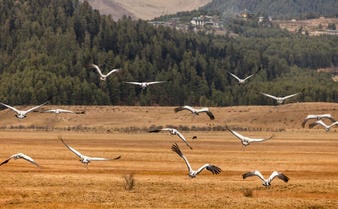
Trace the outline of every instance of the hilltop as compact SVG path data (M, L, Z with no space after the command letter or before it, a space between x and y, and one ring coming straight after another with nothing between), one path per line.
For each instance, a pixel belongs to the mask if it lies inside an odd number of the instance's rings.
M140 19L149 20L162 15L172 14L183 11L189 11L197 9L212 1L210 0L188 0L184 1L180 0L165 1L153 0L92 0L88 1L92 7L99 10L101 14L105 14L110 15L116 20L124 16L129 16L135 19Z

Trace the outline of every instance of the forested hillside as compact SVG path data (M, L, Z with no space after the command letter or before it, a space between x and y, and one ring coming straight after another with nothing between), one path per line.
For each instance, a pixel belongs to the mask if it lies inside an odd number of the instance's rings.
M244 11L245 9L254 14L268 15L274 18L298 18L296 19L310 18L322 16L328 16L332 17L338 15L338 0L310 0L312 1L306 0L245 0L213 0L213 1L201 9L214 11L218 11L226 15L230 15L237 14Z
M338 83L333 82L328 73L316 73L315 68L338 66L338 38L326 36L318 37L292 36L287 33L275 38L259 38L241 37L237 38L217 37L200 34L182 32L162 27L155 28L146 22L124 18L116 22L108 16L102 16L87 3L80 3L76 0L38 0L22 1L0 0L0 101L14 105L38 103L53 95L52 104L74 104L155 105L178 105L183 104L224 106L222 105L273 104L270 100L262 96L259 91L282 96L304 90L298 101L319 101L338 102ZM121 68L120 72L111 76L105 81L101 81L95 71L87 67L91 63L97 63L105 73L112 68ZM264 68L252 78L246 86L239 86L227 72L232 72L244 77L256 71L260 65ZM151 81L154 80L163 80L168 82L152 86L145 91L123 82L128 81Z

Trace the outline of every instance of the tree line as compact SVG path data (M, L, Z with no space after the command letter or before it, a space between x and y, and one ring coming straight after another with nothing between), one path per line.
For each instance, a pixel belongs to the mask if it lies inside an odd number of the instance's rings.
M286 33L273 37L257 37L241 36L236 38L184 32L165 27L155 27L142 20L133 20L127 17L115 21L109 16L101 15L86 2L63 0L56 1L48 0L14 1L0 0L0 101L9 104L36 104L53 95L52 103L70 105L180 105L184 104L204 106L271 104L271 102L258 93L264 91L271 94L288 94L304 90L304 94L297 99L301 101L337 102L338 91L337 84L332 81L329 74L315 72L313 69L338 65L338 38L329 36L312 37L296 36ZM86 66L91 63L97 64L106 72L113 68L121 68L120 72L109 77L106 81L102 82L95 71ZM243 77L257 71L261 65L263 69L245 86L238 86L228 71ZM168 82L143 90L123 82L129 81L152 81L163 80Z

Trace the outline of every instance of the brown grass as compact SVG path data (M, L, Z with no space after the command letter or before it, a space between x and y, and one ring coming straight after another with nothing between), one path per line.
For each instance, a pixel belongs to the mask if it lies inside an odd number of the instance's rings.
M100 0L89 1L89 2L94 8L99 9L101 13L106 14L112 15L113 19L118 19L124 15L134 17L132 18L139 19L137 18L148 20L158 16L172 14L183 11L190 11L198 8L205 5L212 0L172 0L168 1L158 0Z
M19 121L8 110L0 111L1 123L2 127L22 125L23 129L13 129L3 128L0 133L0 160L4 160L13 153L22 152L34 158L43 167L39 169L23 160L12 161L0 167L0 208L152 208L329 208L338 208L338 142L337 127L328 133L318 128L312 130L300 128L300 123L306 113L330 113L338 118L338 109L336 103L311 103L307 104L293 104L277 107L238 107L212 108L216 117L216 121L210 122L204 114L196 117L184 112L174 113L172 107L62 107L70 109L85 109L86 115L57 115L33 113L23 120ZM145 131L131 132L108 131L116 128L135 127L147 127L154 125L217 126L225 123L232 127L260 127L263 131L239 131L245 135L260 136L276 135L273 139L263 143L250 145L243 149L238 140L226 131L183 131L194 149L188 149L181 141L164 133L149 133ZM178 144L195 169L205 163L212 163L223 169L222 173L217 176L205 171L194 179L189 179L183 160L169 149L174 141ZM270 188L264 188L258 178L242 179L241 174L257 168L267 177L274 170L282 171L291 179L286 183L276 179ZM89 163L88 170L57 138L60 134L69 145L86 154L91 156L114 157L121 154L121 159L114 161ZM126 190L126 180L121 177L133 174L132 178L136 182L131 190ZM89 130L64 131L64 127L80 125L93 128ZM52 127L47 132L28 127L33 124ZM283 124L284 131L268 131L277 129ZM263 120L262 114L273 116ZM194 135L198 135L197 141L190 138Z

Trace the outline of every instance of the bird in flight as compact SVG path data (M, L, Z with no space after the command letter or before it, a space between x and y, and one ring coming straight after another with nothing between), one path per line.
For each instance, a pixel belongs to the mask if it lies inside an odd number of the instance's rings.
M95 64L89 64L89 67L92 68L96 69L99 75L100 75L100 79L103 80L107 80L105 79L113 73L120 71L120 69L113 69L109 72L107 74L103 74L100 68Z
M199 113L203 113L203 112L207 114L211 120L214 120L215 118L212 112L207 107L199 109L196 109L190 106L186 105L185 106L181 106L174 109L175 112L178 112L183 110L187 110L191 112L192 114L199 115Z
M90 157L82 154L78 151L73 148L65 143L63 139L64 138L59 137L59 140L71 151L80 158L80 162L87 166L91 161L107 161L120 159L121 156L118 156L114 158L106 158L94 157Z
M311 114L309 115L307 115L303 121L302 123L302 127L304 128L306 123L307 123L308 120L315 119L315 120L328 119L333 122L337 121L331 116L333 115L329 114L321 114L317 115Z
M298 95L299 94L301 93L297 93L282 97L279 97L264 93L260 93L265 96L273 99L276 100L277 104L281 104L284 103L285 100Z
M327 132L330 131L331 128L338 125L338 121L336 121L328 125L321 120L318 120L309 124L309 128L312 128L318 125L320 125L324 127Z
M18 153L16 154L15 154L11 156L6 160L1 163L0 166L9 162L9 160L13 159L15 160L19 159L23 159L37 166L38 167L40 167L38 163L37 163L30 157L22 153Z
M156 133L162 131L167 131L171 134L169 135L177 135L191 150L192 148L189 143L188 143L186 139L177 129L171 128L160 128L162 129L157 129L149 131L151 133Z
M124 82L126 83L135 85L139 86L143 89L145 89L149 86L154 84L158 84L166 82L167 81L155 81L151 82Z
M237 80L239 85L241 85L246 84L248 79L255 75L257 73L262 69L260 66L259 68L255 73L248 76L242 79L243 78L240 78L234 74L230 72L228 72L231 76Z
M196 177L197 175L205 169L209 171L213 174L219 174L221 171L222 170L218 167L214 165L210 164L205 164L198 169L197 170L193 170L189 162L185 156L184 156L179 147L176 143L172 145L171 149L172 151L177 153L185 162L186 165L188 169L188 176L192 178Z
M226 126L226 129L229 131L236 137L240 140L243 146L247 146L248 145L251 143L256 142L262 142L270 139L274 136L270 136L269 138L250 138L242 135Z
M265 179L261 173L257 170L253 170L255 171L245 173L242 175L243 179L246 179L247 177L256 176L260 178L263 181L263 185L266 186L266 187L271 185L271 181L276 177L277 177L285 182L288 182L289 178L285 175L282 173L277 171L273 171L271 175L270 175L268 179Z
M49 100L39 105L34 107L27 110L19 110L9 105L2 103L0 103L2 105L10 109L15 112L16 112L16 116L18 119L22 119L25 118L28 113L37 109L49 102Z
M76 113L70 110L60 109L56 108L58 109L52 109L44 111L47 113L53 113L57 114L64 113Z

